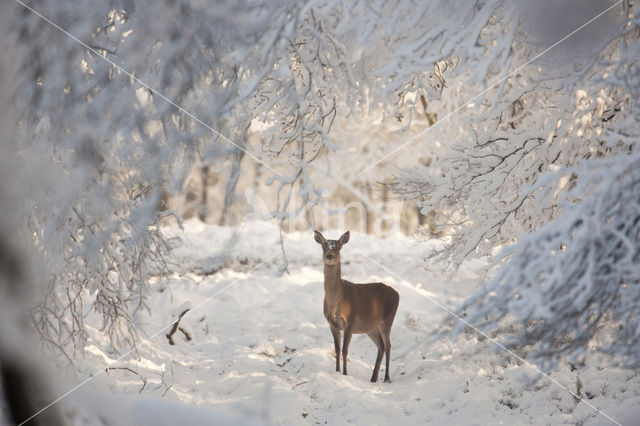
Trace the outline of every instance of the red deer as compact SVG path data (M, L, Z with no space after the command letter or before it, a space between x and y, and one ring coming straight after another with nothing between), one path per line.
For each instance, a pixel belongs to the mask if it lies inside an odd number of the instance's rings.
M378 351L371 381L376 383L383 354L386 354L385 382L390 382L389 370L390 358L390 333L399 302L399 294L391 287L382 283L355 284L341 278L340 250L349 240L350 234L348 230L337 240L326 240L320 232L315 231L314 235L315 241L322 245L323 252L325 297L324 302L324 315L328 322L333 336L336 355L336 371L340 372L340 342L341 330L345 332L342 346L343 374L347 376L347 357L349 344L353 333L366 333L373 341L377 347Z

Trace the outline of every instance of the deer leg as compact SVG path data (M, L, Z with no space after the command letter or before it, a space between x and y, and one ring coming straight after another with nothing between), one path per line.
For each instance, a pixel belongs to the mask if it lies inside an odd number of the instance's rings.
M333 336L336 356L336 371L340 373L340 331L337 327L330 326L331 332Z
M390 341L390 330L385 330L381 332L380 331L380 335L384 345L385 356L386 360L385 369L385 375L384 382L389 383L391 382L390 377L390 350L391 346Z
M372 377L371 378L371 382L375 383L378 379L379 370L384 351L384 344L381 336L378 330L375 330L367 334L375 344L378 350L374 368Z
M349 346L352 335L352 330L350 326L348 326L344 331L344 335L342 351L343 369L343 375L347 375L347 362L348 346Z
M389 370L390 372L390 344L386 347L385 351L386 365L384 382L387 383L391 383Z

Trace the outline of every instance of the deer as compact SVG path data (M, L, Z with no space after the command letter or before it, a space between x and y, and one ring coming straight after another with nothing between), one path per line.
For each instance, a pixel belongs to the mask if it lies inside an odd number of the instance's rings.
M323 312L333 336L336 355L336 371L340 373L340 357L341 351L340 344L341 330L344 334L342 347L343 375L347 375L347 358L349 345L353 334L367 334L377 347L378 351L372 376L370 381L374 383L378 381L378 376L383 354L386 355L386 364L384 382L390 383L390 332L399 303L399 293L391 287L383 283L355 284L341 278L341 268L340 253L342 246L348 242L350 237L350 232L346 231L338 240L326 240L320 232L314 230L314 240L322 246L324 270L324 286L325 294Z

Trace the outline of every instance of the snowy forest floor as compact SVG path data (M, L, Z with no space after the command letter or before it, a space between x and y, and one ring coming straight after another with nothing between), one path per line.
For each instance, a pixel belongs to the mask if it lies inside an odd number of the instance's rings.
M332 336L321 310L324 298L321 251L310 233L287 235L285 241L290 273L277 278L278 265L282 262L277 227L267 222L246 222L234 228L205 225L195 220L186 222L184 230L172 226L164 230L175 248L169 259L170 274L151 283L150 311L137 314L136 322L146 336L135 355L128 356L105 369L118 355L106 352L107 341L94 329L83 359L78 362L78 380L102 372L62 402L77 424L305 424L581 424L615 424L589 406L589 402L624 425L640 424L640 378L634 371L610 367L604 358L591 357L585 365L573 366L564 361L546 374L584 398L578 402L570 393L471 330L455 338L433 338L449 315L429 299L453 309L477 288L479 272L488 265L480 261L468 262L450 282L445 278L450 271L437 270L423 260L436 242L418 242L404 236L383 239L353 232L349 243L342 248L342 276L354 282L384 281L400 292L400 304L391 335L391 384L369 382L377 349L366 335L354 335L349 352L349 377L336 373ZM174 345L169 344L167 327L189 306L192 310L179 321L182 329L173 335ZM219 256L232 238L237 240L225 256ZM340 232L328 232L326 238L337 238Z

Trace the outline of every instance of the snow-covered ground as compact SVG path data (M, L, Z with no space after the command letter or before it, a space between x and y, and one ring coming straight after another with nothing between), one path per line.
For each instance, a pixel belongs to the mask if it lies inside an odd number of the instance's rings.
M105 351L107 344L95 330L83 360L78 365L80 376L59 386L61 393L92 374L96 376L65 398L62 403L78 424L157 425L190 424L422 424L615 424L589 405L593 405L626 426L640 424L640 378L633 371L609 367L603 359L575 367L563 362L548 376L584 397L580 402L560 386L539 373L474 332L464 333L454 340L433 337L448 314L434 302L453 308L475 289L477 273L487 266L479 261L467 263L450 282L446 278L449 271L438 270L423 261L436 242L418 242L400 235L385 240L355 232L342 250L342 276L354 282L384 281L400 292L400 304L391 335L391 384L369 382L377 350L366 335L355 335L349 350L349 377L336 373L332 337L322 313L323 294L321 252L311 233L288 235L285 241L290 273L277 278L278 267L282 262L277 228L268 222L246 222L235 228L219 227L188 220L183 230L169 226L165 231L175 249L171 257L171 275L151 283L150 314L140 314L136 322L149 338L141 343L136 356L131 355L105 368L119 357ZM191 341L179 330L173 336L174 346L166 338L170 326L186 308L192 308L179 322ZM325 232L326 238L337 238L341 231ZM219 256L231 246L228 257Z

